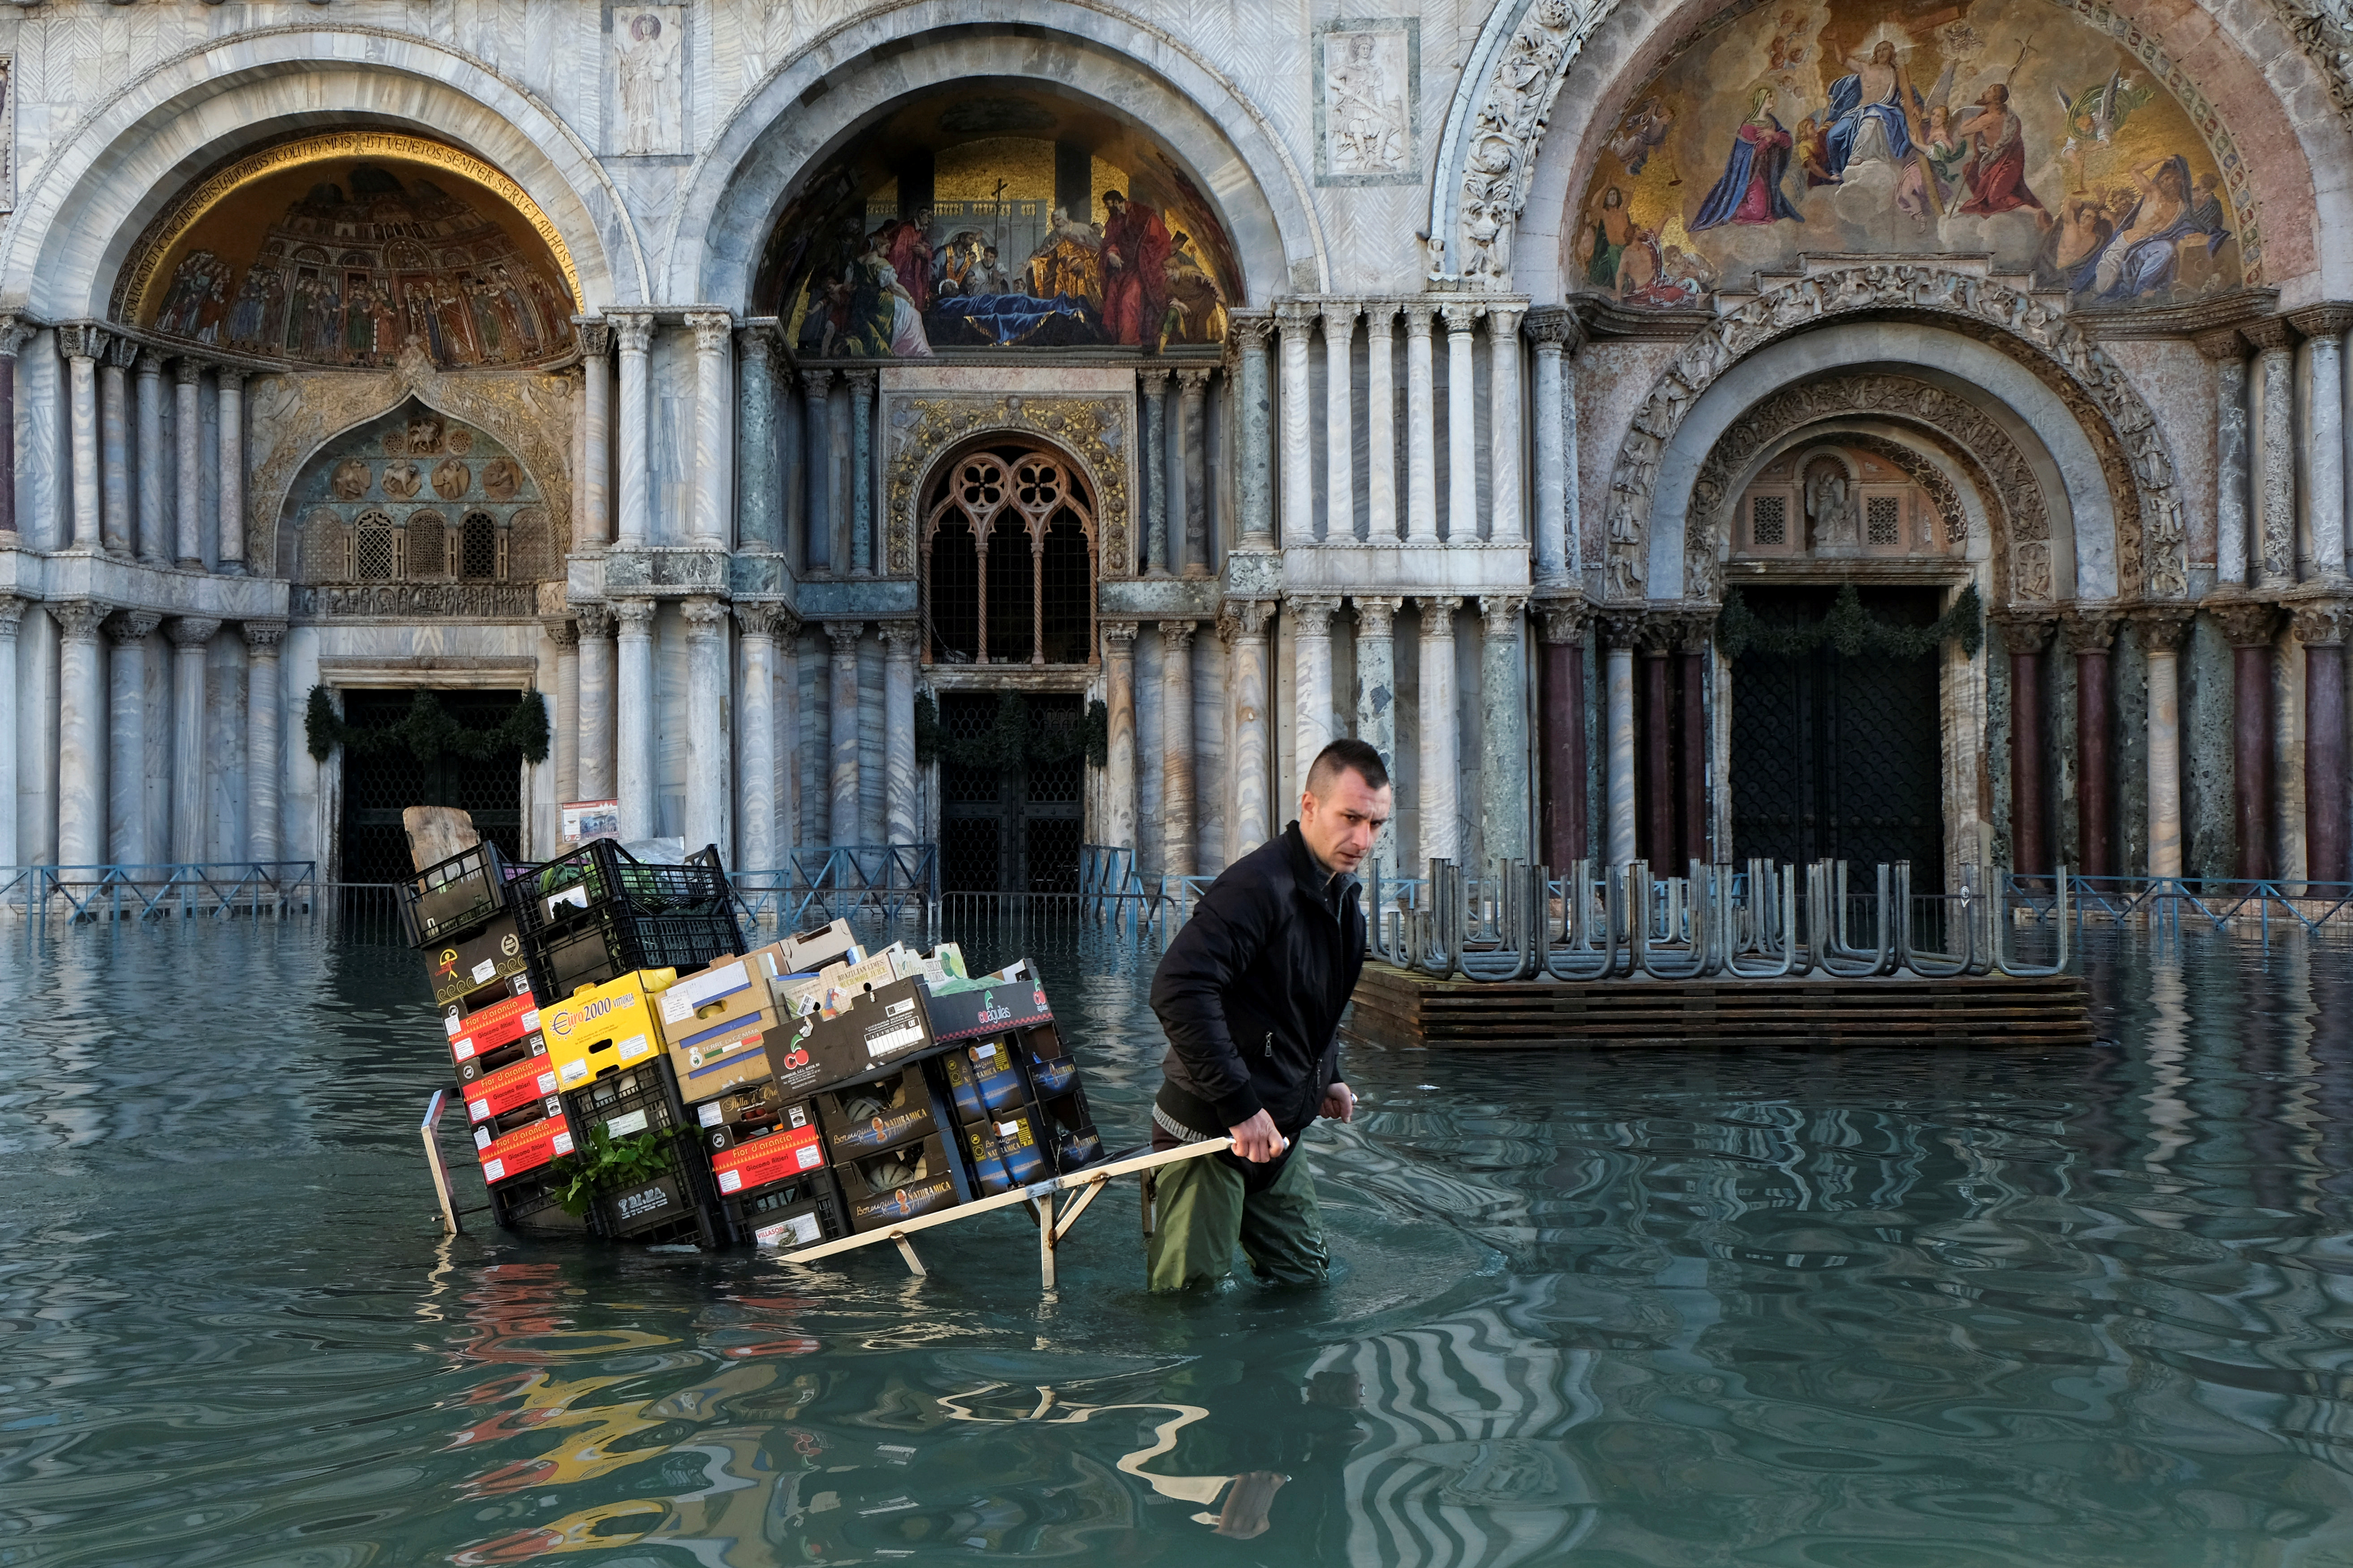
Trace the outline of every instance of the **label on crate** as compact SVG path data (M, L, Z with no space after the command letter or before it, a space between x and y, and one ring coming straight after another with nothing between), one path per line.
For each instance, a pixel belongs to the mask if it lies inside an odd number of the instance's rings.
M645 1131L648 1127L648 1114L644 1110L638 1110L607 1120L605 1126L608 1138L617 1139Z
M556 1090L555 1074L547 1066L545 1057L527 1057L469 1085L466 1099L470 1121L481 1122L534 1100L553 1095Z
M729 1195L749 1191L822 1166L824 1159L814 1127L785 1128L712 1154L712 1166L721 1193Z
M476 1129L479 1157L486 1182L494 1183L533 1171L558 1157L573 1153L574 1142L567 1124L559 1116L529 1124L494 1140L488 1139L488 1128Z
M692 1019L702 1007L749 988L751 982L746 965L740 959L733 963L713 967L677 982L661 994L659 1005L664 1023L675 1025Z
M924 1026L912 997L892 1004L886 1011L882 1022L869 1026L864 1033L869 1058L880 1059L897 1051L923 1044L925 1037Z
M722 1125L724 1120L723 1111L724 1102L721 1100L712 1100L697 1107L698 1124L706 1129Z
M667 1182L658 1182L647 1186L619 1194L610 1201L616 1221L625 1224L663 1212L676 1205L673 1194Z
M853 1200L849 1206L854 1227L862 1230L872 1229L884 1223L913 1217L957 1204L953 1180L944 1173L935 1177L922 1178L863 1199Z
M804 1247L815 1245L824 1239L822 1227L817 1214L811 1212L793 1215L774 1224L757 1228L754 1233L755 1244L762 1247Z

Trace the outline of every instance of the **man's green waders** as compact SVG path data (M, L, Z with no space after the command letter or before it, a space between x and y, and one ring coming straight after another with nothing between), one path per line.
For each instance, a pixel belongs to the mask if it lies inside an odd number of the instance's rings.
M1217 1154L1181 1162L1154 1171L1156 1216L1147 1245L1148 1283L1152 1291L1175 1291L1223 1280L1231 1273L1234 1249L1239 1242L1260 1279L1271 1285L1303 1287L1324 1285L1329 1262L1313 1180L1302 1151L1295 1150L1274 1182L1261 1192L1248 1193L1246 1177Z

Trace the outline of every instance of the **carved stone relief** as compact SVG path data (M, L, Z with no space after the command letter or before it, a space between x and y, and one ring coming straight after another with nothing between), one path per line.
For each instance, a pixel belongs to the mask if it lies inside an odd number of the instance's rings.
M1071 454L1083 468L1095 499L1102 575L1123 576L1130 574L1132 434L1125 404L1115 396L994 395L939 394L885 398L886 572L892 575L910 575L916 568L917 510L931 468L951 449L978 436L1000 431L1043 437Z

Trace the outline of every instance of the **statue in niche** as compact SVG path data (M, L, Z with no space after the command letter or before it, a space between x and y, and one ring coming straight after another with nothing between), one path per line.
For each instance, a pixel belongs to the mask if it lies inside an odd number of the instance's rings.
M1853 503L1846 470L1837 460L1822 457L1809 466L1804 485L1804 500L1808 527L1807 545L1810 549L1823 544L1850 543L1854 541Z

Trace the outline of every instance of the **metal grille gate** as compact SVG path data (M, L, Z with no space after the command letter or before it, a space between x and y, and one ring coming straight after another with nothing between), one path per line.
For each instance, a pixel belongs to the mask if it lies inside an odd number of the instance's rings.
M479 761L450 752L424 763L408 751L397 748L344 759L343 767L340 879L347 883L382 883L407 877L413 870L402 820L403 808L413 805L446 805L468 810L479 833L512 859L521 859L521 751L512 748ZM451 720L470 728L494 728L512 711L517 694L500 690L438 690L431 693ZM347 690L341 695L346 721L355 727L378 728L395 723L407 712L417 694L412 690Z
M1084 756L1077 754L1059 763L1032 762L1005 773L944 761L941 767L941 875L944 892L1076 893L1083 826ZM951 693L939 700L942 738L951 746L986 735L997 721L997 700L994 693ZM1032 695L1028 698L1030 734L1067 733L1082 721L1082 700L1074 695Z
M1734 662L1732 676L1731 768L1734 847L1737 855L1805 864L1820 858L1843 858L1863 866L1909 859L1918 892L1942 891L1944 858L1938 660L1932 656L1905 660L1873 653L1847 659L1825 645L1801 657L1747 651ZM1834 588L1746 589L1749 608L1770 628L1818 621L1832 605ZM1883 622L1926 626L1937 616L1937 595L1934 589L1861 588L1864 609Z

